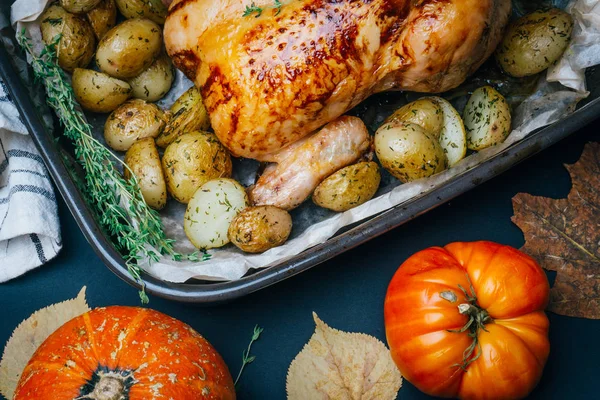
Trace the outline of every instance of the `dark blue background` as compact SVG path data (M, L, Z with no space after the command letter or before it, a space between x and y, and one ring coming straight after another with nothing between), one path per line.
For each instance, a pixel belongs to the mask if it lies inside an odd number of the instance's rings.
M239 399L285 399L285 379L288 366L310 337L314 329L311 312L316 311L322 319L333 327L349 331L364 332L385 340L382 306L388 282L400 264L412 253L433 245L444 245L453 241L491 240L519 247L523 245L523 235L510 219L513 214L511 200L519 191L556 198L565 198L570 190L570 179L562 164L577 162L586 141L600 141L600 133L596 123L495 179L418 219L310 271L233 303L209 308L188 306L152 298L149 306L188 323L205 336L221 353L234 376L238 373L242 351L248 343L255 323L265 329L260 341L252 348L257 360L246 370L239 387ZM137 292L114 276L105 268L84 239L62 202L60 206L64 248L58 258L47 265L25 276L0 286L0 343L5 343L15 326L38 308L75 296L83 285L87 285L89 303L92 307L110 305L139 305ZM598 379L600 352L600 322L551 315L551 353L542 381L531 397L538 399L586 399L599 398ZM406 382L398 397L402 399L427 398Z

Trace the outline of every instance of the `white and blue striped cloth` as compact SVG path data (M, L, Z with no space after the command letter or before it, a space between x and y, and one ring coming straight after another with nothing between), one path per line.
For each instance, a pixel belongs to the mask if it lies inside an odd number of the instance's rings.
M0 283L17 277L45 263L57 255L62 246L56 199L51 181L44 163L26 129L17 110L12 102L4 84L0 78Z

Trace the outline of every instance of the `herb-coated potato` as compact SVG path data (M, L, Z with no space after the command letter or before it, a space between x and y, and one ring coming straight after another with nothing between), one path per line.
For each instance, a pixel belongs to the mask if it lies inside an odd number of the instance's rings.
M134 99L125 103L112 112L105 124L104 129L104 137L108 146L117 151L127 151L138 139L147 138L156 138L166 124L166 118L164 113L159 107L154 104L145 102L144 100Z
M530 76L541 72L553 65L562 55L566 49L570 41L574 23L571 15L558 9L536 11L519 19L510 25L506 34L496 53L496 59L507 74L516 77Z
M207 130L210 126L210 120L200 92L195 86L193 86L181 95L171 108L171 116L164 131L157 139L157 146L165 148L178 137L186 133L198 130Z
M147 18L159 24L164 24L168 11L168 10L161 0L115 0L120 11L125 17L130 19L144 17L142 18Z
M164 53L147 69L137 76L128 81L132 88L133 97L152 102L158 101L166 95L170 89L174 79L174 73L172 64L170 58Z
M228 238L234 245L243 251L249 253L262 253L272 248L280 246L285 243L291 234L292 226L292 218L288 212L275 206L259 206L246 208L242 211L234 218L229 227L228 232Z
M41 23L40 27L43 39L46 44L53 43L59 34L62 35L57 47L58 63L64 70L71 72L76 68L86 67L92 59L94 54L96 41L93 30L88 22L83 18L68 12L58 5L52 5L41 15Z
M464 112L464 122L467 133L467 141L469 149L479 151L503 142L508 136L511 130L511 116L510 107L503 96L492 87L486 86L478 89L474 92L467 103Z
M431 176L446 169L447 165L447 159L439 142L418 125L408 123L396 122L398 123L384 124L375 134L375 147L377 155L383 167L399 180L404 183Z
M62 7L67 11L71 13L80 14L85 13L93 9L99 4L100 0L60 0L59 2Z
M76 68L72 77L72 84L75 96L81 106L86 110L99 113L107 113L113 111L127 100L130 96L131 92L131 88L128 83L103 73L87 69Z
M124 175L126 179L131 179L131 171L135 175L136 179L146 203L151 207L157 210L163 209L167 201L167 193L165 180L159 154L155 143L152 138L144 138L134 143L126 153L124 161L129 168L124 168Z
M162 44L162 37L161 28L155 23L148 19L129 19L109 30L100 41L96 54L96 62L100 70L116 78L127 79L137 76L149 67L160 53Z
M184 231L193 245L200 249L207 249L221 247L229 243L228 232L231 222L238 213L249 206L249 201L244 187L232 179L218 179L207 182L196 191L188 204L184 218Z
M439 141L448 161L448 165L452 167L460 161L465 158L467 151L467 143L466 130L461 116L451 103L440 97L434 97L433 99L441 107L444 120L442 128L439 135Z
M210 180L218 178L229 178L232 173L232 163L230 154L212 133L198 131L183 135L168 146L164 153L163 162L169 193L178 201L184 204L188 203L198 188Z
M431 98L423 98L405 105L392 114L384 123L392 123L396 121L399 121L411 123L418 125L425 129L430 135L437 139L438 139L444 123L444 118L442 109L435 99Z
M363 204L373 198L377 191L381 181L381 177L378 164L374 162L363 162L343 168L323 181L316 189L312 197L314 203L319 206L338 212L343 212Z
M115 26L117 14L116 8L114 0L103 0L98 4L99 5L87 13L87 18L97 38L100 39L111 29Z

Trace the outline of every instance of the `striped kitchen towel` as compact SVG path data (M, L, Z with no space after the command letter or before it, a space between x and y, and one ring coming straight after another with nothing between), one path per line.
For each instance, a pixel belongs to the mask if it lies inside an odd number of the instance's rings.
M5 85L0 78L0 282L4 282L21 275L45 263L56 256L62 246L56 199L51 181L42 159L22 122L18 112L11 100Z

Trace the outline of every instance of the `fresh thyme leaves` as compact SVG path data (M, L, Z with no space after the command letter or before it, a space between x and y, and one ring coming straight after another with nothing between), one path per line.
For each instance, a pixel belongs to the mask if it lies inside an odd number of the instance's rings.
M177 260L187 259L192 261L207 260L210 256L205 253L200 258L198 253L190 255L183 255L176 252L173 247L174 241L166 237L158 213L149 207L143 197L133 173L131 180L125 180L112 162L123 162L92 136L91 128L80 109L71 86L68 82L64 72L58 65L56 59L56 46L60 39L59 34L51 44L46 45L38 56L34 53L31 41L26 36L24 30L16 36L20 45L29 55L36 79L42 81L46 90L47 102L54 110L64 128L64 135L74 143L75 157L81 164L85 172L85 196L96 213L103 228L116 239L116 245L123 254L129 273L142 287L139 293L142 303L147 304L149 300L145 292L145 284L141 278L142 270L137 261L145 260L156 262L163 255L168 255ZM128 168L124 163L122 168Z
M251 6L246 6L246 8L243 14L243 17L246 17L256 13L256 14L255 18L259 18L262 15L263 9L255 5L254 1Z
M275 14L275 16L279 15L280 11L281 13L281 8L283 5L279 0L275 0L274 5L275 9L277 10Z
M256 325L254 328L253 334L250 342L247 348L243 353L242 365L234 383L236 386L246 366L251 363L255 360L255 356L250 356L250 352L251 350L252 344L258 340L260 336L264 329Z

